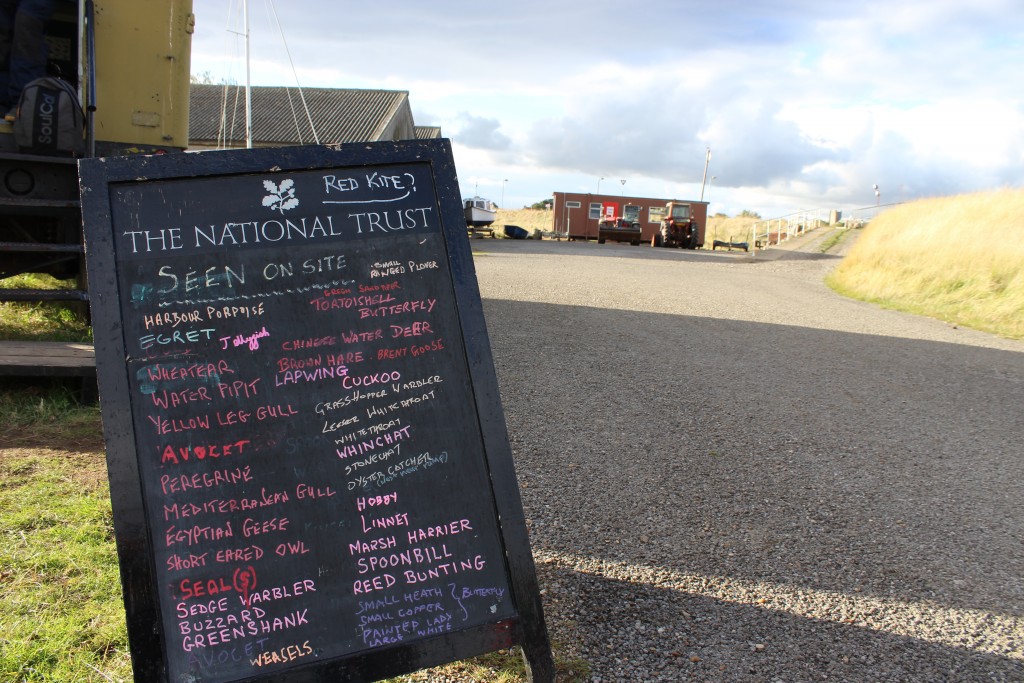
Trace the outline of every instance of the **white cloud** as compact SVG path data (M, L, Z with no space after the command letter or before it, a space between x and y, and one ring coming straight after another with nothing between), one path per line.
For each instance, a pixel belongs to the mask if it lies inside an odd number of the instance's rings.
M716 204L765 212L789 202L802 209L821 201L839 208L873 203L872 184L878 182L890 200L1024 184L1024 105L1019 68L1024 59L1024 10L1017 0L921 0L830 3L808 0L686 2L655 0L630 5L604 0L549 2L522 0L514 6L448 0L426 3L404 0L358 6L328 0L297 0L277 7L303 86L408 89L418 123L437 125L453 140L464 190L470 176L481 189L503 179L509 205L532 203L556 190L589 190L600 176L626 178L636 194L699 193L706 145L711 147ZM194 71L219 73L218 59L237 50L237 39L226 37L226 5L216 0L195 0ZM288 85L292 78L283 49L254 48L254 83ZM266 28L259 32L254 13L254 40L279 45L281 40Z
M496 119L475 116L464 111L459 117L456 124L455 136L459 139L460 143L468 147L489 150L506 150L510 145L510 139L500 131L500 122Z

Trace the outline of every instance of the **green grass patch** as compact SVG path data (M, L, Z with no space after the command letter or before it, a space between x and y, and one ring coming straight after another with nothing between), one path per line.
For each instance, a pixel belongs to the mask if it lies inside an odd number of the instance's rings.
M0 302L0 339L20 341L43 341L92 342L91 328L73 305L60 302ZM26 274L4 279L0 284L2 287L52 290L76 287L74 280L58 280L45 274Z
M848 232L845 230L833 229L830 235L825 238L821 243L819 247L819 253L826 253L836 246L847 236Z
M100 411L98 405L80 405L70 384L60 379L32 378L5 378L0 381L0 443L7 447L26 446L57 448L100 448L101 440Z
M77 454L35 450L26 452L4 451L0 459L0 616L0 681L90 681L130 680L131 672L105 470L102 453Z

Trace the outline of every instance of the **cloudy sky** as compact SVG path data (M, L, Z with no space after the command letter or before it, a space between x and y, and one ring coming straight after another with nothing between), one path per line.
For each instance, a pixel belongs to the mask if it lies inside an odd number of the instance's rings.
M440 126L452 143L463 195L478 193L512 209L550 197L553 190L699 199L707 149L712 151L703 193L713 212L756 211L767 217L813 208L853 209L931 196L1024 185L1024 4L1019 0L703 0L514 0L380 0L372 3L343 0L249 0L252 84L408 90L416 124ZM242 0L194 0L193 74L245 83Z

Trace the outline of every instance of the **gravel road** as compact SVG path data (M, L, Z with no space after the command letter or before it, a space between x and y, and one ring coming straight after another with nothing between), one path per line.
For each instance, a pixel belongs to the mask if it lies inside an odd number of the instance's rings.
M594 681L890 682L1024 681L1024 344L845 299L821 283L838 258L801 246L752 256L739 252L690 252L612 244L487 240L471 242L551 637L563 655L588 660Z

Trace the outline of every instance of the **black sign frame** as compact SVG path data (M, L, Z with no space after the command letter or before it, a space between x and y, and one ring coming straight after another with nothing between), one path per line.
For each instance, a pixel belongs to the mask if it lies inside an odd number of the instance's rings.
M98 375L114 522L133 666L136 681L176 683L168 664L168 635L160 600L154 543L137 448L137 432L143 428L133 416L131 394L133 389L122 307L131 295L119 279L113 200L115 188L142 187L165 181L197 179L213 188L218 182L243 175L336 170L356 171L413 164L428 166L445 255L445 265L453 289L454 309L446 313L456 316L477 418L483 445L483 458L490 485L492 499L514 613L497 621L398 644L370 648L324 660L297 660L295 664L217 680L275 682L369 681L389 677L517 645L521 646L531 680L554 681L554 668L531 551L465 224L450 143L446 140L244 150L156 156L89 159L80 161L81 193Z

